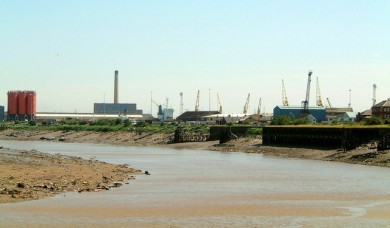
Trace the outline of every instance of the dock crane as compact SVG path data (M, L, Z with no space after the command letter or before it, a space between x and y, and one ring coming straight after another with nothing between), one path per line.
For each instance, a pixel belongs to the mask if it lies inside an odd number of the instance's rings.
M157 104L153 99L151 100L158 108L158 114L157 112L158 119L163 120L163 114L164 116L163 112L162 105Z
M261 98L259 98L259 101L257 110L257 114L260 115L261 113Z
M305 115L305 114L309 114L309 105L310 91L310 87L312 71L309 71L308 76L307 86L306 93L306 97L304 101L302 101L303 109L302 113Z
M376 84L373 84L373 100L372 98L373 102L373 107L376 103L376 90L377 88Z
M286 92L283 78L282 80L282 102L283 106L289 106L289 105Z
M325 106L323 104L320 90L318 76L316 79L316 102L317 106L321 107Z
M198 112L199 110L199 100L200 92L198 89L197 96L195 107L195 111Z
M245 104L243 110L243 114L247 114L248 112L250 97L250 93L249 93Z
M331 107L332 109L332 106L330 102L329 97L326 98L330 109Z
M219 109L219 113L222 114L223 108L222 110L222 106L218 93L217 94L217 101Z

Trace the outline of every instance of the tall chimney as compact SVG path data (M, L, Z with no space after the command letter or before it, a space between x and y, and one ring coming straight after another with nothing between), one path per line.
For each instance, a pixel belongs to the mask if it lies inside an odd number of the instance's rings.
M118 72L116 69L115 74L114 90L114 104L118 104Z

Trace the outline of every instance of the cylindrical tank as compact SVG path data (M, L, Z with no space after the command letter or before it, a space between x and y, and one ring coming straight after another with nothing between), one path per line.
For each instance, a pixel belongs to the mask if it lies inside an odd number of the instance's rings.
M32 110L33 113L31 114L36 115L37 111L36 107L36 103L37 97L36 92L33 92L33 98L32 102L33 100L32 108L33 112Z
M18 95L18 110L17 114L20 115L25 115L27 114L26 110L27 106L26 104L27 98L27 93L23 92L20 92Z
M35 115L36 113L36 95L34 91L29 91L27 92L26 109L26 113L29 115Z
M26 105L26 114L31 115L33 114L33 98L34 94L32 92L28 92L27 94Z
M9 91L8 94L8 115L16 115L18 110L18 93L15 91Z

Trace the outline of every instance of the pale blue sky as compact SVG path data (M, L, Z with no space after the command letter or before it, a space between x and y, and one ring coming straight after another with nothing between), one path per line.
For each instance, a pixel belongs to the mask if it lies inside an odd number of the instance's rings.
M164 103L167 96L177 116L180 110L180 92L184 92L184 110L194 110L197 90L201 92L200 109L209 110L209 88L211 96L211 109L216 110L216 94L219 93L225 112L241 113L247 96L251 92L250 112L254 111L261 96L266 113L271 112L275 106L281 104L281 78L285 81L288 98L291 105L300 105L305 96L308 70L313 70L310 105L315 105L315 78L319 77L323 102L328 96L333 106L346 107L349 102L349 88L352 95L352 107L357 111L368 109L372 103L372 84L377 83L377 101L390 98L390 1L342 1L308 1L242 1L194 1L58 1L50 0L42 1L0 0L0 7L0 105L7 106L7 90L36 90L38 95L38 111L93 112L93 102L113 102L114 71L119 70L120 92L119 101L125 103L136 103L146 113L150 113L150 92L153 91L153 99L159 103ZM153 104L153 115L157 109Z

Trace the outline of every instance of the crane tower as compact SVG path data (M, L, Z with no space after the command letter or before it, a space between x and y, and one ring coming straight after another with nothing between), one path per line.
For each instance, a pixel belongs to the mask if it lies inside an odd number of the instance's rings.
M259 102L257 112L258 115L262 114L261 113L261 98L259 98Z
M198 112L199 110L199 100L200 92L198 89L197 96L195 107L195 111Z
M282 102L283 106L289 106L289 105L286 92L283 78L282 80Z
M304 101L302 102L303 106L303 114L308 114L309 112L309 105L310 91L310 87L312 71L309 71L308 76L307 86L306 93L306 97Z
M330 109L331 107L332 109L332 106L330 102L329 97L326 98Z
M249 106L250 97L250 93L249 93L245 104L243 110L243 114L247 114Z
M219 109L219 113L222 114L222 110L223 112L222 107L222 106L218 93L217 94L217 100Z
M318 76L316 79L316 102L317 106L322 107L323 107L323 104L321 95L320 90Z

